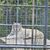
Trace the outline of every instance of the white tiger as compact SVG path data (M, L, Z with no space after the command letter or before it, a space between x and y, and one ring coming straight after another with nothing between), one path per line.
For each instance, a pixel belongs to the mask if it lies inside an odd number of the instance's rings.
M10 44L13 43L11 44L15 43L16 45L16 35L17 37L17 44L24 44L24 40L26 39L26 43L26 44L30 44L31 45L32 33L32 29L27 29L23 28L21 24L19 23L14 23L12 26L12 28L11 33L6 37L10 40L7 40L8 45L10 43ZM38 44L36 45L41 44L43 43L40 43L44 41L42 41L44 38L44 34L40 31L36 29L33 29L33 44ZM11 42L10 38L11 40L12 38L14 42ZM25 32L26 34L26 38L25 37ZM36 37L36 41L35 39ZM37 43L37 41L38 41L38 42Z

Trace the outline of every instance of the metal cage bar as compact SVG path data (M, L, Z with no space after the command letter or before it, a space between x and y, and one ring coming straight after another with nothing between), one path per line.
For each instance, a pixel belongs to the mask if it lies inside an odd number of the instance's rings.
M2 47L7 48L44 48L48 49L46 48L50 49L50 44L49 46L47 45L46 44L47 32L48 27L50 27L50 25L46 25L48 24L48 8L50 8L50 6L48 6L48 2L49 1L45 0L45 6L42 6L34 5L34 3L32 5L19 5L19 0L17 0L17 1L16 5L12 5L8 4L10 5L6 4L8 5L4 4L0 4L0 6L5 7L17 7L17 11L16 14L17 12L16 18L17 16L16 21L17 23L18 21L19 13L18 15L19 11L18 13L18 7L28 7L32 7L32 25L27 25L27 8L26 9L25 13L26 11L25 16L25 23L26 25L21 25L24 26L28 26L28 27L32 26L32 45L23 45L12 44L6 45L8 44L2 45L0 43L0 48L4 48ZM33 40L34 42L33 37L33 32L34 26L41 27L45 27L44 40L44 45L33 45ZM42 24L38 25L37 24L37 17L38 13L37 15L38 11L37 8L44 8L45 10L45 25L40 25ZM7 17L9 17L8 14L8 9L5 11L7 12L6 17L6 24L0 24L1 27L1 25L4 26L12 26L12 24L8 24L7 21ZM36 8L36 26L34 23L34 15L35 17L34 12L34 8ZM16 44L17 42L17 33L16 35ZM25 36L26 34L26 29L25 31ZM26 40L25 39L25 44L26 44ZM35 40L36 42L36 37ZM33 0L33 2L35 1ZM27 1L28 0L26 0L26 1ZM11 19L10 18L10 20L11 20ZM6 27L6 29L7 29L7 28ZM25 37L26 39L26 36Z

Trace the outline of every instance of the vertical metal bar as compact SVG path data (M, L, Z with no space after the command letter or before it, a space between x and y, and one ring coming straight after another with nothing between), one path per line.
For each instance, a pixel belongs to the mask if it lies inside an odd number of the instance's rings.
M6 10L6 23L7 25L8 13L8 8L6 6L5 10L6 8L5 12ZM5 38L6 43L7 42L7 38ZM6 33L7 31L7 26L6 28ZM7 37L7 34L6 35Z
M25 7L25 23L27 26L27 7Z
M48 0L45 0L45 7L46 5L45 10L45 28L44 39L44 46L46 46L47 41L46 43L46 41L48 33L47 31L48 29L47 25L48 23ZM45 48L43 49L46 50Z
M8 7L4 7L6 12L6 16L5 14L6 18L5 21L6 19L6 24L9 22L7 20L9 16L8 15ZM5 38L5 42L7 43L7 38ZM6 26L6 33L8 32L7 29L8 30ZM6 1L7 0L5 0L5 1ZM7 3L6 2L6 4L7 4ZM4 11L4 13L5 13L5 12ZM7 37L7 34L6 35ZM6 50L6 49L5 48L5 50Z
M38 12L38 8L36 8L36 24L39 24L37 22ZM36 0L36 6L38 6L38 1Z
M25 7L25 25L27 25L27 9L28 7ZM26 34L27 32L26 32L26 28L25 28L25 38L26 38ZM25 0L25 2L26 4L25 5L27 5L27 0ZM26 39L25 40L24 42L26 46ZM27 27L25 26L25 27Z
M18 6L17 8L17 24L18 22Z
M18 7L16 7L16 11L17 9L16 14L16 21L18 24ZM16 39L15 38L16 42L16 46L17 45L17 41L18 39L17 38L18 34L16 29ZM19 3L19 0L15 0L16 5L20 4ZM18 25L13 25L15 26L16 26L17 29L17 27L17 26ZM18 50L16 49L14 48L14 50Z
M37 21L38 15L38 8L36 8L36 21L35 22L37 26L38 22L37 24L38 19ZM36 36L37 30L35 30L35 45L37 45L36 40ZM38 6L38 1L36 0L36 6Z
M45 0L45 7L46 5L45 12L45 28L44 39L44 45L46 45L47 33L48 26L47 28L48 21L48 2L49 1Z
M11 14L11 10L9 10L9 16L10 14L9 20L10 18L10 24L12 24L11 20L12 16Z
M33 44L33 35L34 23L34 7L32 7L32 46ZM32 0L32 5L34 5L34 0Z
M17 14L16 12L17 16L17 21L15 22L19 23L18 22L19 10L17 6L16 10L17 8ZM16 3L16 5L19 5L19 0L17 0Z
M16 21L18 24L18 7L15 9L17 10L16 15ZM17 6L19 4L19 0L15 0ZM17 43L17 29L16 31L16 45ZM15 24L16 28L18 27L16 26Z

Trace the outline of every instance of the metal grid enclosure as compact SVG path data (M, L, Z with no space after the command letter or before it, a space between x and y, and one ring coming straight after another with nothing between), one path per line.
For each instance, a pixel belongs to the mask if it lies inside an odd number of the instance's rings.
M9 50L50 50L50 6L49 2L50 2L49 0L3 0L5 1L1 0L0 3L0 46L1 50L6 50L4 49Z

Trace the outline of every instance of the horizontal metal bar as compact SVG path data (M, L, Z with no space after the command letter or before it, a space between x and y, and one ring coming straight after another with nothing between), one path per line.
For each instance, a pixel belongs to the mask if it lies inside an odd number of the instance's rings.
M0 26L12 26L14 24L0 24ZM40 26L44 27L45 25L21 25L24 26L37 26L42 27ZM48 25L46 26L50 27L50 25Z
M41 45L37 46L27 45L10 45L6 44L8 45L4 44L6 45L0 45L0 48L33 48L37 49L35 48L42 49L40 48L44 49L42 48L50 49L50 48L49 44L47 47L47 45L45 46Z
M41 8L45 8L47 6L41 6L37 5L39 6L33 5L21 5L9 4L0 4L0 6L3 6L14 7L12 6L17 7L24 7L22 6L27 7L34 7ZM50 8L50 6L47 7Z
M0 24L0 25L5 26L12 26L14 24ZM24 26L46 26L44 25L21 25ZM49 24L48 26L50 26Z
M5 25L10 26L14 24L12 24L0 24L1 25L5 26L3 25L7 26Z

